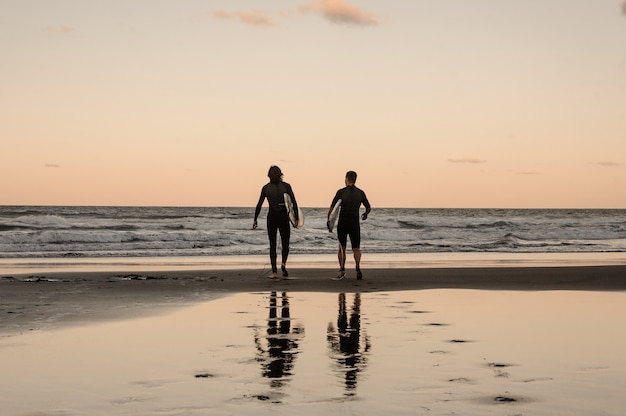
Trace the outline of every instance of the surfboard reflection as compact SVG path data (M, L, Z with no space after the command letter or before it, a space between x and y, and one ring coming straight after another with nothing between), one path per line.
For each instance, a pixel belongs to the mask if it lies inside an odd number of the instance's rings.
M280 296L276 292L272 292L269 298L269 317L265 337L259 336L258 332L255 332L255 342L257 350L257 360L261 362L263 376L271 379L270 386L280 388L289 380L292 373L295 358L299 351L297 341L304 336L304 327L296 324L292 325L290 314L289 299L286 292L282 292ZM278 316L279 302L280 300L280 316Z
M343 381L345 385L345 395L354 395L358 380L359 373L363 371L367 363L367 355L371 347L369 338L365 333L361 341L361 297L359 293L354 294L354 298L352 307L349 318L346 303L346 293L340 293L338 299L338 311L337 326L336 329L332 322L328 325L327 335L330 351L330 356L335 362L337 373L342 375Z

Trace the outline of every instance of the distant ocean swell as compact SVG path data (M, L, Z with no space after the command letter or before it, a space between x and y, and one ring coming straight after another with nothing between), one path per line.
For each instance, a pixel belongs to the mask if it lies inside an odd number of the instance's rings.
M0 258L196 256L266 254L268 244L264 224L266 210L262 212L259 230L251 230L253 208L121 207L21 207L0 206ZM527 253L626 252L626 210L551 210L463 209L416 209L387 208L375 209L362 226L363 248L369 252L386 253L493 252ZM292 253L323 254L336 252L336 238L325 229L326 208L305 208L306 221L304 229L292 231Z

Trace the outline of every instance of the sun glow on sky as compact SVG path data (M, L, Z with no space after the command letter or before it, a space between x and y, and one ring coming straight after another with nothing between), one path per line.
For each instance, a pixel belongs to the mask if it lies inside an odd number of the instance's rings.
M616 0L503 1L499 0L440 1L278 0L151 1L0 0L0 141L3 159L0 169L0 204L231 206L254 206L270 165L279 164L303 207L328 206L348 169L359 172L357 185L365 189L373 207L571 207L626 208L626 4Z

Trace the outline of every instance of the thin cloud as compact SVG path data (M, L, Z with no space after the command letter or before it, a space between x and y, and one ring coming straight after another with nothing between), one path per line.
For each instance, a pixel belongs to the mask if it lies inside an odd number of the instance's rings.
M621 166L621 164L616 162L606 161L604 162L597 162L596 164L603 167L617 167Z
M344 0L317 0L306 5L300 6L299 10L306 13L309 12L318 13L331 22L337 24L347 24L369 26L373 26L378 25L378 20L375 14L366 12Z
M46 163L44 166L47 168L60 168L61 166L57 164L50 163Z
M43 31L51 35L68 36L74 33L74 28L63 25L59 26L51 26L43 28Z
M232 11L232 12L221 10L212 12L213 17L217 19L234 20L238 20L245 24L257 27L273 27L278 25L278 23L272 19L264 12L258 10L244 11Z
M621 7L622 13L622 14L626 15L626 0L624 0L622 3Z
M472 158L452 158L447 161L451 163L464 164L482 164L487 162L484 160Z
M536 175L541 175L541 172L535 171L527 171L523 172L518 172L517 175L531 176Z

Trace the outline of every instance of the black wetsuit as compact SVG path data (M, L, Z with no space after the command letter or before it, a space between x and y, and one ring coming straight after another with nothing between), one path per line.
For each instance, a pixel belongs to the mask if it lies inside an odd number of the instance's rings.
M342 247L346 247L348 235L350 238L352 249L356 249L360 248L360 224L359 211L361 204L365 207L368 214L371 209L370 204L366 196L365 192L353 185L350 185L338 190L331 204L332 208L339 199L342 200L340 213L338 219L337 232L338 240Z
M274 183L270 182L263 187L255 210L254 220L256 221L260 213L263 202L267 197L269 208L267 219L267 229L270 245L270 256L272 271L277 272L277 231L280 231L282 250L282 264L286 263L289 253L290 231L290 224L287 210L284 199L284 194L287 193L290 197L293 204L293 208L297 218L298 209L296 200L291 187L288 183L284 182Z

